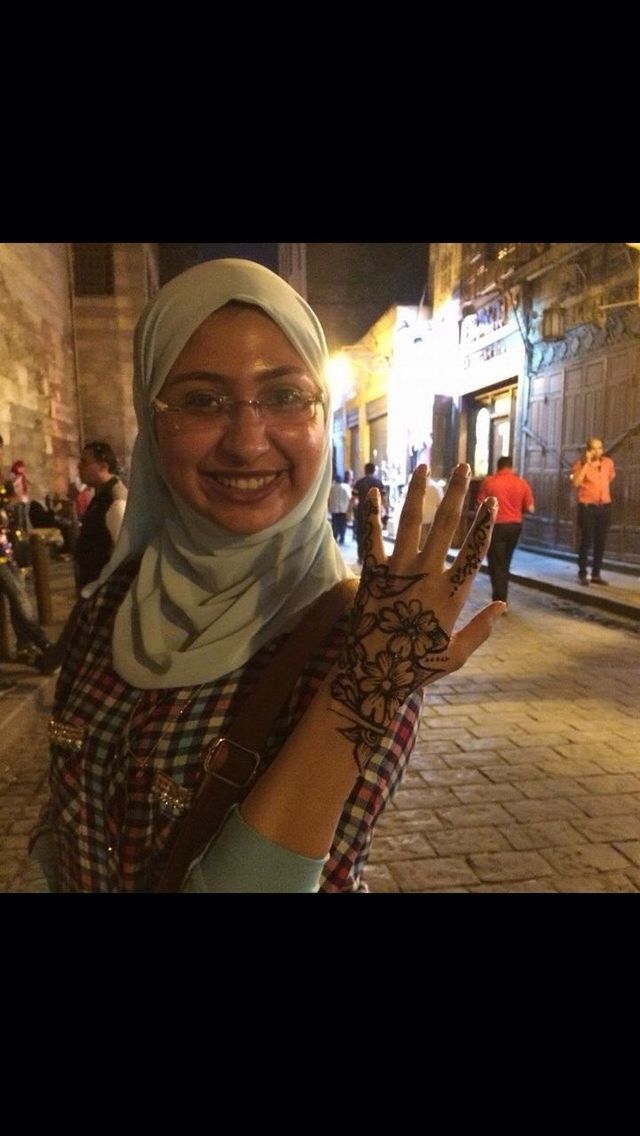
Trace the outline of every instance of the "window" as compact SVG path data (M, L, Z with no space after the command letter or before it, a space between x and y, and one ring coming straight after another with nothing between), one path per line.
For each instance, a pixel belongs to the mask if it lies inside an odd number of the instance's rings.
M77 296L91 296L114 295L113 245L107 244L73 243L74 291Z

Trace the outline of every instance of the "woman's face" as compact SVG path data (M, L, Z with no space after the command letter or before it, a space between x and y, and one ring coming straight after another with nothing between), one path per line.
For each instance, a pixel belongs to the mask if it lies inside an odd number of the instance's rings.
M155 410L155 430L163 472L175 493L197 513L232 532L246 535L259 532L281 520L300 502L319 476L324 442L324 410L319 403L309 406L307 418L280 416L278 411L264 419L252 406L240 405L214 416L198 415L198 407L210 405L211 397L224 396L237 400L303 401L321 393L308 368L279 327L265 313L254 307L228 306L215 311L196 330L172 366L157 399L180 410Z

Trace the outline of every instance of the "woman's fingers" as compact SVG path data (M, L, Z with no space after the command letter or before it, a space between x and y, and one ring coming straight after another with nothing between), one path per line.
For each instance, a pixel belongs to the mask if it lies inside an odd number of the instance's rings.
M461 629L453 635L450 641L448 655L454 665L449 668L450 672L458 669L463 666L472 653L489 637L497 621L505 611L507 605L501 601L494 601L478 613Z
M368 493L364 503L365 515L365 537L364 546L365 556L372 555L378 564L386 562L382 530L381 511L381 497L378 489L372 488Z
M460 463L453 471L441 502L437 510L422 553L422 561L433 568L442 568L461 516L472 470L467 463Z
M478 508L474 521L454 562L448 573L450 582L453 587L452 595L459 589L463 588L465 597L485 555L490 543L493 526L499 503L495 497L487 497Z
M418 465L411 478L399 520L395 542L393 558L401 563L406 559L415 558L418 550L422 521L424 494L429 468L425 465Z

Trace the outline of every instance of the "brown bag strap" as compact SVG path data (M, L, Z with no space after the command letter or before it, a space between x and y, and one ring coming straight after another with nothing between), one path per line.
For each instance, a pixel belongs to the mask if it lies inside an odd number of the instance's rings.
M256 776L260 760L260 752L280 711L291 693L306 662L353 600L360 581L353 578L341 581L318 599L307 612L260 676L242 713L234 720L224 737L216 739L208 748L204 757L204 771L191 807L183 820L156 889L159 893L179 890L190 863L202 852L219 827L231 806L245 795Z

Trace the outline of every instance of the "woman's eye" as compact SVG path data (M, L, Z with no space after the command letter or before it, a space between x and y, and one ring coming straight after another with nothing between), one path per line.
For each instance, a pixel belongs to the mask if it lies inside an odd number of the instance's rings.
M193 391L188 393L184 396L182 405L187 409L217 409L224 403L220 395L209 391Z
M282 388L269 393L267 400L269 403L283 405L297 405L306 398L299 390L292 388Z

